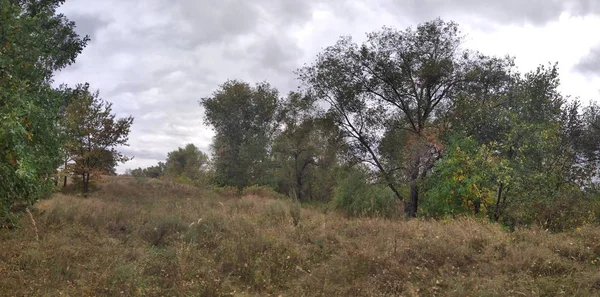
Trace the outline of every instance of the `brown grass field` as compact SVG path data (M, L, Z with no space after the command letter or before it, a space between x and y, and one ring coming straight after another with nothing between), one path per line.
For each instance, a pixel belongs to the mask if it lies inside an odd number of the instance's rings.
M155 180L140 180L119 177L105 179L99 190L86 199L75 195L56 194L50 199L41 201L31 210L37 226L38 241L33 223L27 215L22 218L21 228L12 231L0 229L0 296L600 296L600 228L594 225L584 226L572 232L554 234L538 229L525 229L509 232L497 225L468 218L443 221L413 220L349 219L324 207L302 206L267 194L238 196L224 191L207 190Z

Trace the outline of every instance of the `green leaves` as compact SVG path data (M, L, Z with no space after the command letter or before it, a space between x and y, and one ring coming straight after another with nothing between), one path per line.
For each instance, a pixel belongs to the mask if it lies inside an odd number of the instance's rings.
M50 179L61 162L60 150L63 139L58 125L59 113L62 103L59 92L51 88L50 83L54 71L61 69L72 63L88 41L87 37L81 38L73 30L74 24L68 21L65 16L56 14L56 8L64 1L40 1L26 0L22 1L0 0L0 165L0 220L13 217L10 210L20 204L31 204L50 191Z
M214 160L217 184L235 186L240 189L253 184L264 184L268 165L268 156L273 136L278 126L278 120L280 112L280 101L278 91L266 83L257 84L253 87L246 83L238 81L227 81L210 97L204 98L199 102L205 111L205 123L213 127L216 133L213 143Z
M117 151L116 146L127 146L128 136L133 121L133 117L118 119L112 113L112 104L101 99L98 92L91 93L88 84L79 85L74 89L68 89L64 91L70 102L66 110L63 124L67 139L64 149L73 163L69 165L69 170L74 174L82 176L84 192L87 192L90 176L97 172L111 173L118 162L126 162L130 158Z

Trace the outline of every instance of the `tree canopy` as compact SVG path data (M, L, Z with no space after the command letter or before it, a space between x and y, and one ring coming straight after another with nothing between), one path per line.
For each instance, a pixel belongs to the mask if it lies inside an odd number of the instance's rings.
M79 36L74 29L75 24L55 11L64 2L60 0L41 1L27 0L18 1L8 0L0 0L0 185L0 218L13 218L11 210L14 206L22 203L31 204L49 192L51 184L50 178L61 163L61 151L63 135L59 127L60 111L64 106L64 99L58 91L52 88L51 84L53 73L73 63L86 45L90 38Z

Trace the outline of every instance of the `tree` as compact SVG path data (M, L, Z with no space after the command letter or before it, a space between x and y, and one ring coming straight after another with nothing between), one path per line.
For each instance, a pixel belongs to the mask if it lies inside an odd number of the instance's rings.
M514 225L517 220L525 223L534 221L547 228L560 228L564 222L557 223L556 217L576 217L575 212L581 212L577 208L580 203L574 200L590 181L597 168L593 138L588 132L591 126L581 113L580 105L576 100L570 103L558 92L559 80L556 64L549 67L542 66L522 76L511 70L510 63L496 63L496 75L493 81L471 85L471 93L463 93L456 102L450 122L453 129L447 152L433 170L434 174L430 180L430 193L427 204L442 212L485 211L492 220ZM487 85L487 92L474 91L473 87L480 90Z
M240 188L255 184L265 184L269 163L268 158L274 133L278 126L278 119L280 104L278 91L266 83L260 83L253 87L246 83L233 80L225 82L211 97L201 99L200 103L205 111L204 123L212 126L216 133L212 146L216 178L216 182L220 185L228 185Z
M57 8L65 1L57 0L42 1L26 0L19 1L9 0L0 0L0 185L0 219L10 219L14 217L11 210L17 204L32 204L51 190L51 178L61 161L60 150L63 140L58 124L62 98L50 85L54 72L72 64L89 40L87 36L82 38L74 30L75 24L67 19L64 15L56 13Z
M439 120L450 110L456 96L461 90L467 79L468 69L487 57L479 56L474 57L459 48L462 38L455 23L438 20L419 25L416 29L409 28L401 32L388 28L368 35L368 40L359 46L348 37L341 38L336 45L327 48L317 58L315 63L300 70L299 75L306 88L318 98L330 106L329 112L350 141L350 147L359 160L371 165L400 200L405 200L399 188L399 182L403 180L409 183L410 195L405 207L406 214L411 217L415 216L418 208L419 184L439 157L442 149L438 140L442 126ZM399 143L403 159L392 162L383 160L381 148L382 136L386 130L404 132L404 143ZM399 133L386 133L391 136Z
M180 148L179 149L168 153L168 155L165 166L165 174L174 177L184 176L193 180L198 179L201 173L202 166L206 165L209 157L193 144L189 143L184 148Z
M66 112L65 128L67 132L68 138L65 148L75 163L69 165L69 170L76 175L81 175L84 195L89 192L90 177L94 177L97 173L104 172L108 168L112 168L117 162L125 162L130 159L118 151L115 147L127 145L128 137L133 120L132 116L116 120L112 110L112 104L101 99L98 91L91 93L88 84L79 85L73 90L75 98L69 105Z
M275 137L273 148L274 161L279 169L276 175L284 185L280 185L280 189L285 193L294 193L296 198L302 202L306 197L316 198L315 187L329 187L328 195L332 195L334 185L326 181L333 179L325 176L333 174L332 168L337 165L337 154L344 149L343 139L337 128L331 120L322 115L311 97L296 93L291 93L282 105L282 128ZM319 180L314 179L319 176ZM322 201L324 197L319 197Z

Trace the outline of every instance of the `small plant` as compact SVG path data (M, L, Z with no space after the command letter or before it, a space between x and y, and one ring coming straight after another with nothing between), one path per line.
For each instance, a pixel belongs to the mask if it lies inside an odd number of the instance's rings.
M285 205L282 201L278 200L273 200L268 206L266 210L266 217L271 221L277 223L282 222L285 220L286 216L286 209Z
M145 230L143 230L141 234L143 239L153 246L159 246L168 245L170 238L174 235L186 229L186 225L180 217L169 215L161 218L157 218L155 222L150 224L146 226Z
M341 210L349 216L360 217L382 217L389 218L398 216L400 212L397 205L397 201L393 192L387 186L368 184L365 174L359 171L351 172L349 176L342 180L336 189L334 197L332 201L334 208Z
M237 188L230 186L225 186L223 187L216 187L213 189L215 193L222 197L227 198L234 198L239 197L239 192Z
M295 202L293 203L292 203L289 210L290 216L292 218L292 222L295 227L296 227L300 224L301 212L301 207L300 203L296 202Z

